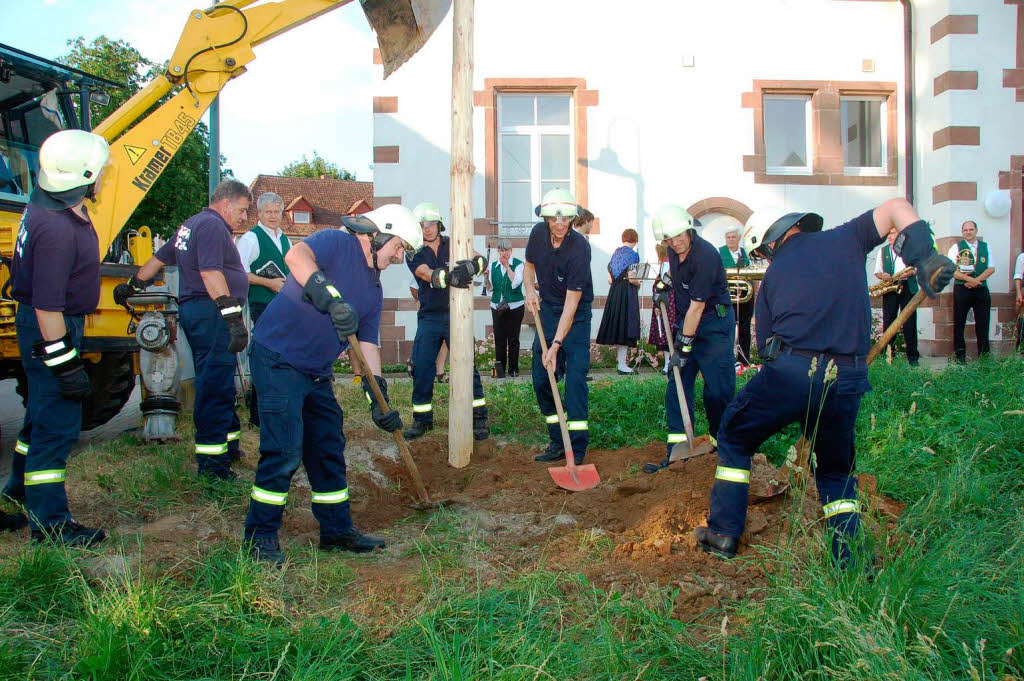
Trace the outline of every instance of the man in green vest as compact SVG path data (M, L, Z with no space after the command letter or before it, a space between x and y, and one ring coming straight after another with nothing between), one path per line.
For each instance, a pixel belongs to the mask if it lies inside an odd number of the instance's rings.
M876 260L875 277L881 281L903 281L899 288L882 296L883 324L883 333L898 316L900 310L904 309L919 289L915 269L906 267L904 262L892 249L898 233L894 227L887 236L887 244L880 249ZM919 356L917 336L917 313L915 309L902 328L908 361L911 366L918 366Z
M948 250L948 257L958 266L954 276L955 281L953 301L954 318L953 343L956 362L963 364L966 360L966 345L964 334L968 312L974 310L975 330L979 357L989 352L989 329L991 306L991 298L986 281L994 272L987 244L979 239L977 225L973 220L967 220L962 225L962 238Z
M283 218L284 202L281 196L272 192L264 192L257 200L258 222L252 229L240 237L236 244L243 267L249 276L248 304L251 321L254 326L272 299L282 287L289 272L284 257L290 247L289 239L281 229ZM259 426L257 394L253 387L246 397L250 412L250 423L254 426Z
M510 240L502 239L498 243L498 260L492 263L487 272L487 284L493 290L490 303L495 344L495 366L497 378L519 376L520 333L525 311L523 288L524 262L513 257Z
M742 303L733 303L736 313L738 332L738 338L735 349L735 363L750 366L751 326L754 307L754 296L747 301ZM730 269L750 267L750 262L746 252L739 244L740 237L739 226L728 228L725 234L726 245L719 248L719 252L728 277Z

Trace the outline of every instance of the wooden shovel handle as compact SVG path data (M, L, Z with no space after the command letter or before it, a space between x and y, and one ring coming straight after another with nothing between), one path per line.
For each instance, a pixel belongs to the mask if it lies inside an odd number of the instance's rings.
M548 376L557 413L563 442L563 448L566 453L567 465L571 468L575 467L575 461L565 415L553 369L545 365ZM542 351L542 360L548 349L538 309L534 316L539 341Z
M693 454L693 447L694 433L682 382L680 369L676 366L672 366L673 374L677 389L677 395L682 416L687 439L687 447L688 453ZM674 340L672 330L669 325L669 319L665 305L662 301L659 306L660 313L662 318L670 354L670 356L675 353Z
M919 289L918 291L896 318L883 333L879 339L874 345L867 356L866 363L869 366L900 330L909 318L912 315L927 296L923 289Z

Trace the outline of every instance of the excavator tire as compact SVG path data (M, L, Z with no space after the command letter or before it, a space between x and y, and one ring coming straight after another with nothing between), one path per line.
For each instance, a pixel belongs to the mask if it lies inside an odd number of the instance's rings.
M118 414L130 398L135 386L135 377L131 352L108 352L102 354L99 362L85 361L86 370L91 382L93 393L83 404L82 430L89 430L102 425ZM16 392L21 396L23 405L27 405L27 380L23 372L19 372L17 376Z

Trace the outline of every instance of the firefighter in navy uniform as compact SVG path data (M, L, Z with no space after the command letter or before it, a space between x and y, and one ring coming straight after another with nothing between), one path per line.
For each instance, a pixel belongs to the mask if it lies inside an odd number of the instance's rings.
M571 193L563 189L554 189L547 192L534 212L543 219L532 228L525 253L524 290L527 309L541 319L548 351L542 354L538 335L533 345L532 381L539 408L547 424L550 441L545 451L535 456L535 461L550 462L564 459L565 453L552 391L545 367L556 368L560 357L564 357L565 403L567 426L576 463L582 464L589 442L588 419L589 411L587 377L589 371L593 292L590 245L584 235L570 227L580 209ZM540 290L534 287L535 278Z
M723 262L717 249L697 234L694 220L685 209L675 205L666 205L656 213L652 225L656 241L665 243L669 251L670 283L675 295L677 324L675 331L675 352L669 359L669 371L675 366L679 367L691 423L694 422L694 388L698 370L704 378L703 399L713 445L723 412L735 393L734 342L735 317L730 301ZM645 464L644 472L655 473L671 464L670 455L674 444L687 440L683 418L680 411L675 380L669 377L665 399L668 432L666 457L660 462ZM656 307L668 302L669 292L663 282L657 282L654 290Z
M34 542L47 541L73 546L89 546L105 540L104 530L85 527L75 521L70 512L65 488L66 464L71 448L78 438L82 420L82 402L93 392L80 355L85 315L95 311L100 297L99 244L85 202L93 197L110 153L104 138L81 130L54 132L41 146L39 154L39 180L22 219L11 267L12 295L19 304L16 319L18 344L28 384L26 431L31 426L31 444L24 458L24 496Z
M214 190L209 207L184 222L170 240L126 283L114 288L114 301L121 305L132 294L142 292L165 265L177 264L179 275L179 319L192 352L195 369L194 436L197 466L200 476L217 479L235 479L229 465L239 457L240 422L235 411L236 392L234 379L237 363L236 354L247 347L248 335L243 318L243 304L249 288L248 278L232 238L232 228L243 224L251 198L248 188L236 180L223 180Z
M791 423L799 422L815 453L814 473L825 520L832 536L832 553L839 566L846 567L851 557L850 541L860 524L855 471L854 427L862 394L870 390L866 362L870 339L871 315L865 268L866 255L894 228L899 232L893 250L908 265L916 268L919 286L932 298L952 280L954 263L936 252L932 231L905 199L894 199L834 229L821 232L822 218L814 213L792 213L771 209L753 214L746 223L743 241L750 254L770 260L756 302L757 346L765 364L728 406L718 433L718 461L707 526L695 529L697 544L702 550L726 557L735 556L745 524L752 455L764 440Z
M348 230L322 230L294 246L285 257L291 271L282 290L271 302L253 330L252 376L260 395L260 456L244 531L250 554L258 560L280 566L285 560L277 537L292 478L300 463L305 467L311 489L311 509L320 526L320 549L366 552L386 546L383 540L362 534L352 523L344 453L343 415L333 391L333 364L354 333L385 400L389 392L381 373L378 343L383 295L379 271L404 260L404 251L413 251L422 245L422 231L411 211L399 205L386 205L364 215L341 218ZM383 411L371 397L367 383L363 383L375 425L391 433L403 427L398 411Z
M417 329L413 347L413 392L412 397L413 423L403 434L407 440L417 439L433 428L433 414L432 401L437 357L443 343L450 347L450 332L449 287L469 288L475 275L485 270L486 260L481 256L459 262L449 271L450 240L441 234L445 230L436 204L421 203L412 210L422 229L423 245L408 261L408 267L415 277L418 285L419 310L417 314ZM473 427L474 439L481 440L488 438L487 409L479 373L473 366Z

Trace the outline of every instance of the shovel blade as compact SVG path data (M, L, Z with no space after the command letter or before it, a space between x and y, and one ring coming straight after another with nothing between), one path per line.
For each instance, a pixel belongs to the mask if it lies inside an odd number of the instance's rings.
M585 464L577 466L550 467L548 471L555 483L560 487L569 491L579 492L594 488L602 481L594 464Z
M714 447L708 439L702 437L695 440L692 444L692 449L687 442L676 443L672 448L670 455L670 462L684 461L708 454L714 452Z

